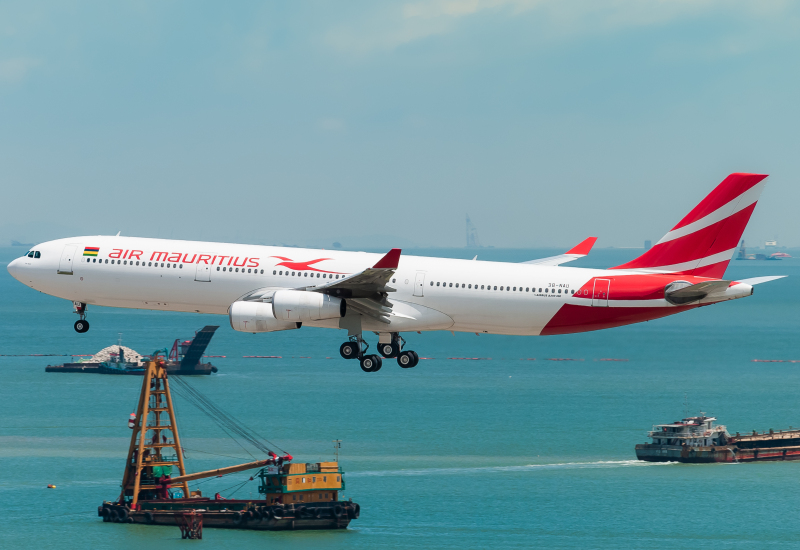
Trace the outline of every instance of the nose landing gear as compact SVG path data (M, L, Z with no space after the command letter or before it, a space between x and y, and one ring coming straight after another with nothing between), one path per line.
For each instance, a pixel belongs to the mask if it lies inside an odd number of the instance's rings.
M73 306L76 314L80 315L80 319L74 323L74 328L76 332L80 333L84 333L88 331L90 326L88 321L85 318L87 304L80 302L73 302Z

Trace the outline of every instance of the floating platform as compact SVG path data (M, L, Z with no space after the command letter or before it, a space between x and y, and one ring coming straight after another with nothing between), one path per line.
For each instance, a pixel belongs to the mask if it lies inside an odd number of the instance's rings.
M146 369L143 356L119 343L115 346L110 346L101 350L87 361L70 362L59 365L49 365L45 367L45 372L70 373L84 373L144 376ZM176 339L165 365L168 374L187 375L209 375L218 371L217 367L209 363L200 362L218 326L206 326L195 334L194 338L182 342Z

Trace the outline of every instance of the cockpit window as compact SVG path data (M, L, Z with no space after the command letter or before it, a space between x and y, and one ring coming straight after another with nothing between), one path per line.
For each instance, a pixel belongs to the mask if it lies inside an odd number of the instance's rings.
M41 256L39 251L35 251L34 254L34 258L40 258Z
M34 257L34 251L29 251L27 255L27 257L32 258Z

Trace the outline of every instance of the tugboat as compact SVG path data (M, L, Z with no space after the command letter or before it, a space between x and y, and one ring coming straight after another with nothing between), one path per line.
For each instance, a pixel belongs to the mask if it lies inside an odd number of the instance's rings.
M648 436L653 442L635 445L636 456L639 460L655 462L707 463L724 462L745 462L787 460L800 460L800 430L784 430L759 433L755 431L748 435L742 435L738 432L733 436L728 433L726 426L714 424L717 418L706 416L702 411L700 416L684 418L680 421L669 424L654 425Z
M179 377L172 377L176 392L188 397L190 401L217 422L239 435L265 453L266 459L207 471L187 474L171 394L166 364L155 352L146 366L137 412L131 415L127 425L133 430L119 497L114 501L103 502L98 508L98 515L106 522L182 526L182 532L201 535L203 526L212 527L263 530L343 529L360 514L360 506L352 501L340 501L338 497L345 487L344 474L337 461L304 464L292 463L293 457L287 453L280 457L266 446L266 441L213 404L202 394ZM201 490L190 490L189 482L248 470L261 468L251 479L260 478L259 499L224 499L218 492L213 498L203 497Z

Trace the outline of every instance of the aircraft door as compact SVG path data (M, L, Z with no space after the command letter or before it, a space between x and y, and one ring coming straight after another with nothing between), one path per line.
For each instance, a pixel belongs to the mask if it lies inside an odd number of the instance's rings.
M414 289L413 296L420 296L420 297L424 296L424 292L425 272L417 272L416 276Z
M610 279L595 279L594 284L592 300L592 306L601 307L608 307L608 299L610 284Z
M195 281L204 282L210 282L211 264L198 262L196 265L196 270Z
M77 247L77 245L71 244L65 245L60 259L57 274L64 274L73 275L73 261Z

